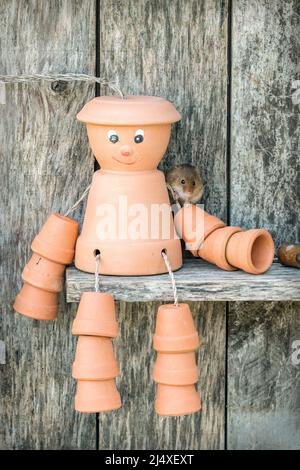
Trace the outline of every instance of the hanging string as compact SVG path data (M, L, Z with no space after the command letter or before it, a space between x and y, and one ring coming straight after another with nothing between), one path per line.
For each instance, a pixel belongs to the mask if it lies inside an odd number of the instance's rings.
M161 253L168 271L171 281L173 291L174 299L174 305L177 306L178 306L178 297L177 288L176 286L174 274L172 270L171 265L168 258L167 253L164 251L161 252Z
M43 81L52 82L59 81L70 82L79 81L91 83L98 83L109 88L114 92L118 94L124 100L124 95L122 91L114 80L105 79L91 75L86 74L68 73L64 74L30 74L0 75L0 83L32 83L38 81Z
M95 292L100 292L100 282L99 275L100 257L100 253L95 256L95 265L96 263L95 272Z
M68 216L70 213L74 211L86 196L88 193L91 187L91 183L84 191L80 197L71 208L68 209L64 215L64 216Z

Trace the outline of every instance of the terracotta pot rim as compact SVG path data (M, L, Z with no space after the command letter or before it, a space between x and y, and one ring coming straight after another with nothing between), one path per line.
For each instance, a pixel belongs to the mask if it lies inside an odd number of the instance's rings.
M200 341L199 336L197 332L190 335L175 337L161 336L154 333L153 340L153 349L159 352L172 353L189 352L198 349L200 345Z
M199 375L198 369L196 366L191 368L182 370L183 369L168 369L157 367L154 363L152 374L153 380L157 383L168 385L174 385L179 386L190 385L194 384L198 381Z
M85 320L75 318L73 322L72 329L72 334L75 336L79 336L83 335L90 336L100 336L111 338L116 338L118 335L118 322L100 322L99 319L97 323L94 319L83 319Z
M119 367L117 362L115 361L108 365L104 366L97 366L91 367L90 364L84 363L80 363L80 361L74 361L72 368L72 377L75 379L85 381L100 381L113 379L120 375Z

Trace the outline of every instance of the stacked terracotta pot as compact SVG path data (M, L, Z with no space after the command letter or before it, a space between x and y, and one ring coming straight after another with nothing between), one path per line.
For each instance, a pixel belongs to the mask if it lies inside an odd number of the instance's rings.
M77 379L77 390L75 398L75 409L81 412L90 413L110 411L121 407L121 401L119 393L116 386L115 379L119 374L119 368L114 355L112 339L116 337L118 333L118 325L116 321L114 301L112 296L108 294L96 292L85 292L82 295L77 314L72 327L72 333L79 336L72 373L73 378Z
M155 334L153 338L153 346L157 353L156 361L153 368L153 378L157 385L157 393L155 405L155 409L158 414L162 416L179 416L193 413L201 409L200 397L195 387L198 377L198 371L195 358L195 351L199 346L199 338L195 328L191 313L188 305L184 304L174 305L168 304L160 307L158 311Z
M74 257L75 248L78 232L78 223L72 219L58 214L52 214L45 223L40 232L33 241L32 246L33 255L23 270L22 277L24 284L20 292L17 296L13 307L16 312L31 318L41 320L53 320L56 318L58 309L58 294L63 288L63 278L66 265L71 263Z
M216 217L209 214L196 205L187 205L180 209L174 219L177 232L183 238L193 255L201 258L219 267L224 270L231 271L239 269L252 274L259 274L263 273L271 266L274 256L274 242L269 232L264 229L252 229L244 231L239 227L233 227L225 226L225 223Z

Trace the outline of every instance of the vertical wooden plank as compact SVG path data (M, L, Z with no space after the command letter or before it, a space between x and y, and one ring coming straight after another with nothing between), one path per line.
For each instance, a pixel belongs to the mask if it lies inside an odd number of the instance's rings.
M74 352L74 341L71 336L70 329L74 308L65 306L63 296L58 320L52 323L35 322L12 312L12 303L21 285L21 271L30 255L30 243L48 215L54 211L64 211L73 203L88 184L93 170L93 159L88 149L84 128L76 121L76 114L85 102L94 95L94 87L81 84L68 84L58 83L54 86L45 83L29 85L7 85L6 90L6 105L0 105L1 209L0 213L1 285L1 337L6 347L6 364L0 365L0 449L34 449L95 448L95 417L76 414L73 410L74 383L70 376ZM81 72L94 73L95 51L95 0L76 1L68 0L54 0L50 2L41 2L37 0L0 1L0 69L3 74L31 72L46 73ZM81 211L77 211L76 218L81 217Z
M179 163L190 162L199 168L206 180L205 203L208 210L221 217L226 218L226 150L227 46L227 1L209 0L166 1L138 0L129 0L125 3L118 0L102 0L100 12L100 63L101 75L116 79L125 94L150 94L162 96L172 101L183 116L182 121L174 126L170 144L161 168L167 169ZM122 306L119 320L122 328L122 336L118 343L121 362L126 365L120 382L125 402L124 407L111 418L107 416L100 417L100 448L224 448L224 378L225 304L195 305L195 315L201 336L206 335L202 330L209 323L211 328L206 339L215 356L214 366L210 368L211 362L206 352L200 359L201 381L200 387L203 395L203 414L177 419L159 419L153 413L154 386L150 379L149 371L155 304L146 306L126 304ZM204 370L209 370L210 377L206 379Z
M296 0L275 0L271 2L267 0L239 0L233 2L232 52L232 124L231 187L231 223L248 227L264 226L271 230L277 242L299 239L300 188L299 181L300 168L299 155L299 105L293 104L292 97L292 82L299 78L300 18L300 3Z
M300 304L291 302L245 302L230 304L229 329L229 382L228 397L229 401L228 412L228 448L233 449L300 449L300 437L299 433L300 417L300 374L299 351L300 325Z
M297 66L300 41L299 29L300 5L296 0L274 1L239 0L233 2L232 55L232 125L231 188L231 223L246 226L264 226L270 229L277 243L286 240L297 240L299 236L299 216L300 208L299 185L299 106L292 101L292 82L298 78L299 66ZM299 448L299 367L291 363L291 351L293 340L299 339L299 304L268 303L230 304L229 329L229 347L228 448L274 449Z
M199 371L200 377L198 388L202 397L202 409L200 413L184 417L170 418L158 417L154 411L155 385L151 377L151 371L155 355L152 346L152 337L155 326L155 318L159 303L127 303L121 302L118 311L118 319L121 331L120 336L114 343L117 357L120 364L121 374L118 383L123 403L122 409L113 413L100 415L99 444L99 449L220 449L224 447L225 356L225 313L224 304L197 302L190 304L197 329L201 337L202 342L198 356Z

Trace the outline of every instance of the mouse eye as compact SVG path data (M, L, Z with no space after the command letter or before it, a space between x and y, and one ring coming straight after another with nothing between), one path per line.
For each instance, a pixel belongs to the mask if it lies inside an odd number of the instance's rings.
M192 185L195 186L195 181L194 182L193 180Z
M185 180L183 178L181 181L181 184L185 184Z
M111 130L107 133L108 138L110 142L115 144L116 143L119 141L119 138L116 132L117 131Z
M142 142L143 142L144 138L144 131L142 129L138 129L135 134L134 141L134 142L138 144Z

